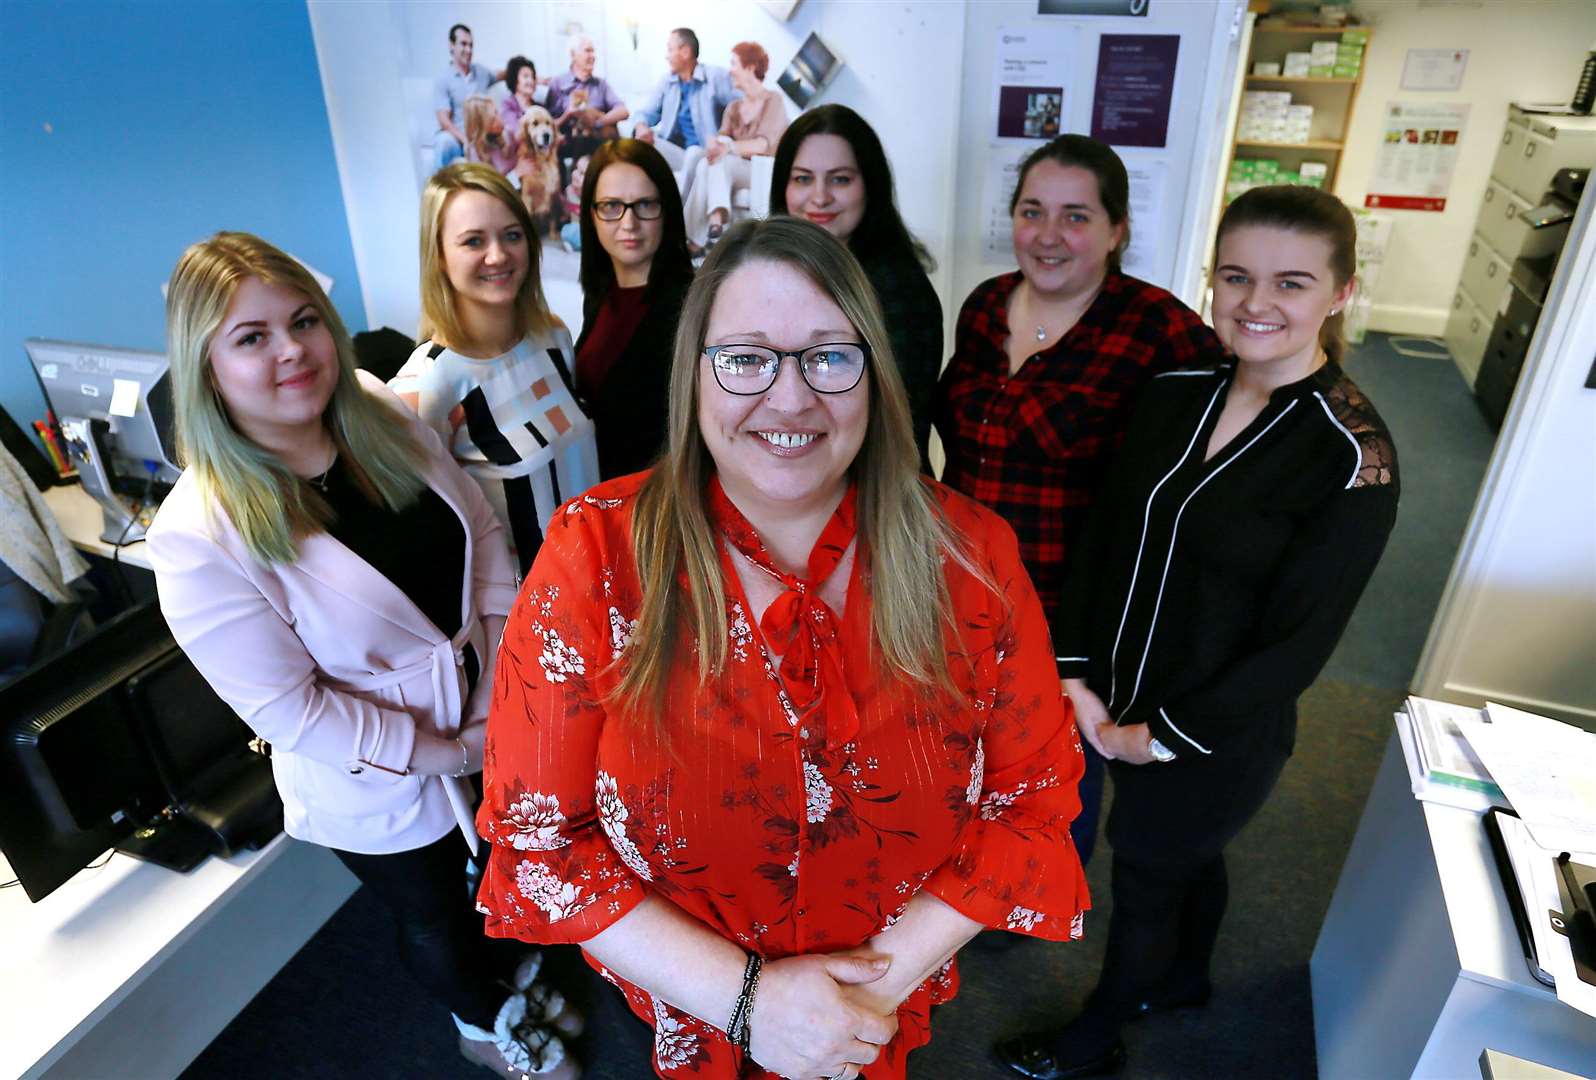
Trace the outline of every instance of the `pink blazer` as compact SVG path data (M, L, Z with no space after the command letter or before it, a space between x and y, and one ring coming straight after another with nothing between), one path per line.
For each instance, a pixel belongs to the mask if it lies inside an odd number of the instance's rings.
M379 854L410 850L438 839L456 824L444 777L404 775L418 729L446 737L488 713L498 641L487 641L483 620L507 615L515 595L514 571L503 529L474 482L463 473L433 434L374 378L361 373L367 391L384 399L430 455L424 480L461 518L467 538L461 631L448 639L398 588L345 546L323 532L301 541L299 558L290 565L262 565L253 559L225 512L202 495L191 471L180 478L149 530L147 546L163 614L178 643L209 683L273 749L273 773L285 807L285 829L295 838L355 852ZM474 693L465 701L464 648L469 642L484 666Z

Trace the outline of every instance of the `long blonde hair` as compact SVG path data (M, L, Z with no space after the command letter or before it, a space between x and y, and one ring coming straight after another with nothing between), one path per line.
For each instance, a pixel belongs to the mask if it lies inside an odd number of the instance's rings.
M698 428L697 404L702 352L710 313L720 288L735 271L759 262L780 263L797 270L837 304L869 346L869 410L865 437L853 465L860 550L870 576L874 643L886 668L907 682L951 690L942 629L955 626L944 559L963 567L988 584L921 477L907 398L872 286L849 250L822 229L801 219L778 217L738 224L724 236L696 276L683 306L674 346L666 453L636 495L632 540L637 571L645 590L638 624L623 655L617 698L627 712L658 714L672 669L681 654L684 628L695 638L700 681L722 671L728 650L727 613L716 536L704 509L704 489L715 467ZM677 572L686 573L687 590L677 588Z
M458 192L469 190L480 191L498 200L512 212L525 235L528 251L528 269L515 298L514 331L518 339L534 331L547 331L554 323L541 286L541 248L536 229L527 208L505 177L489 165L458 160L435 173L428 181L421 199L420 250L421 340L434 340L456 349L471 346L460 320L455 289L449 279L443 256L443 218L450 199Z
M263 564L292 562L297 556L297 539L324 528L332 516L326 502L273 453L252 442L234 427L214 383L209 352L238 287L249 278L303 293L331 331L338 357L338 379L322 419L344 461L368 495L396 510L413 503L423 485L424 451L390 410L365 392L357 380L353 348L346 330L321 287L303 266L273 245L246 232L223 232L187 248L169 280L167 303L168 358L173 388L176 444L180 463L193 474L208 503L219 505L238 530L253 557Z

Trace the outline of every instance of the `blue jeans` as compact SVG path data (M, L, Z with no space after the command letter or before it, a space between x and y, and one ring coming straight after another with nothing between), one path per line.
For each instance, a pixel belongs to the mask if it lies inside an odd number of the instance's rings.
M1086 866L1094 849L1099 827L1106 769L1105 759L1083 738L1082 747L1086 767L1077 788L1081 805L1080 813L1071 825L1070 830L1082 868Z
M449 132L439 129L434 135L434 148L436 160L436 168L440 169L464 156L464 151L460 142Z

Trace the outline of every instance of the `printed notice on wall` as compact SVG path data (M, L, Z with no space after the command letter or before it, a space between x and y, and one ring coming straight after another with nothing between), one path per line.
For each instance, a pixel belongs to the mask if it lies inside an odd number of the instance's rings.
M1129 35L1103 34L1100 41L1091 126L1091 137L1116 146L1164 147L1166 143L1180 39L1178 35Z
M1065 88L1068 84L1075 57L1076 31L1075 27L1006 27L999 30L994 71L996 124L992 134L1001 139L1047 140L1057 136L1062 130Z
M1159 243L1162 232L1162 209L1166 200L1167 162L1162 158L1142 158L1126 157L1125 162L1129 184L1129 210L1131 225L1131 239L1121 258L1122 269L1129 274L1162 285L1168 285L1161 275Z
M1407 50L1400 87L1405 90L1434 91L1456 91L1461 88L1470 51L1466 49L1414 48Z
M1017 181L1020 163L1031 151L1031 147L994 144L987 156L986 174L983 181L982 256L985 261L1012 266L1014 260L1011 220L1009 202Z
M1367 187L1365 207L1439 212L1444 211L1457 162L1459 146L1470 108L1467 104L1408 104L1392 102L1386 106L1373 173Z

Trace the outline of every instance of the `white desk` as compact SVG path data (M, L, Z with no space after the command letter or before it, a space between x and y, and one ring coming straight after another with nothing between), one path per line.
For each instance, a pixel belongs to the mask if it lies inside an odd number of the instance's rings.
M116 552L116 548L98 538L102 527L102 511L99 504L78 483L49 488L44 494L44 499L69 539L80 551L110 559ZM149 570L150 566L144 542L140 541L122 547L118 558L120 562Z
M356 889L356 882L328 850L280 836L264 849L225 860L213 857L185 876L117 854L104 866L82 872L36 905L17 887L0 891L0 954L5 961L0 980L0 1076L75 1080L104 1077L151 1079L177 1076Z
M1319 1076L1325 1080L1407 1076L1448 1080L1478 1075L1481 1054L1487 1047L1587 1076L1596 1068L1596 1020L1563 1004L1529 974L1479 814L1415 800L1401 750L1393 732L1312 956L1311 971Z

